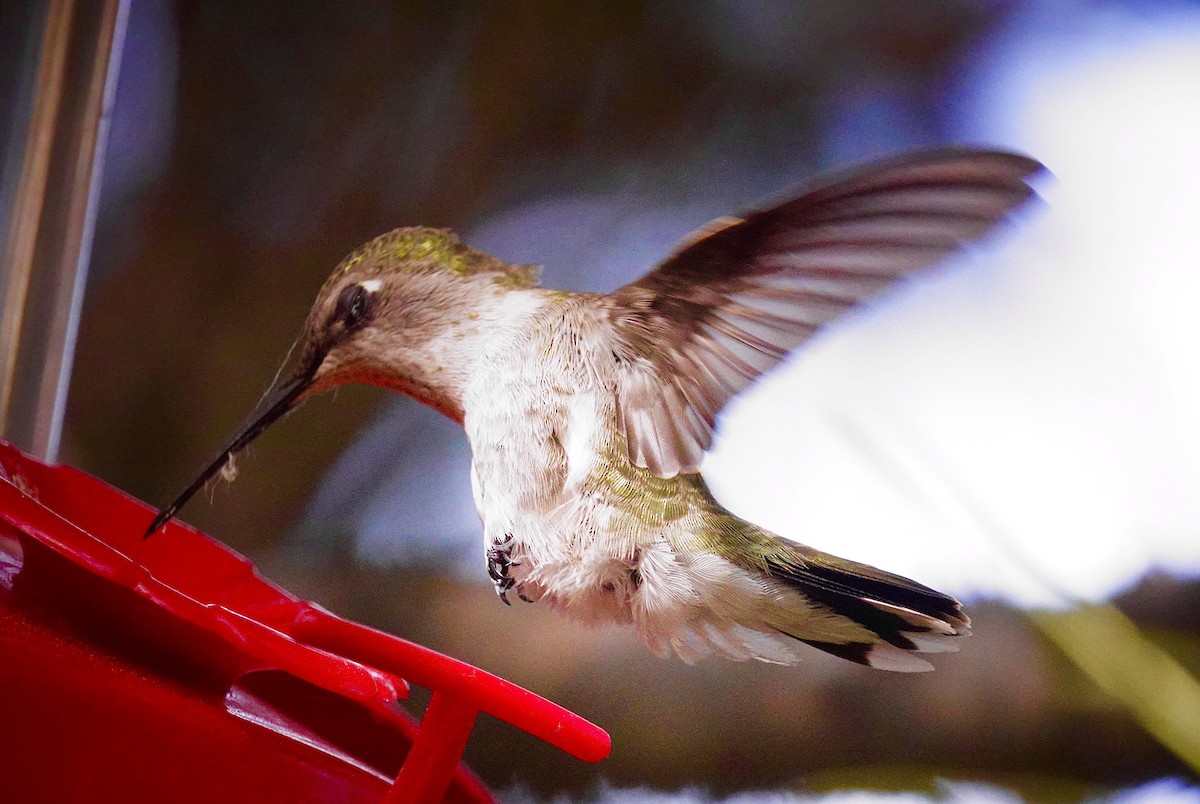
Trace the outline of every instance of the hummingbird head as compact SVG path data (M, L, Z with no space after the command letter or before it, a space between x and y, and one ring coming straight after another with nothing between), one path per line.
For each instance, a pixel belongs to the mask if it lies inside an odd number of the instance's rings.
M312 395L338 385L357 382L383 386L412 396L461 422L460 389L495 320L503 314L507 295L536 286L535 267L511 265L467 246L448 230L413 227L394 230L362 245L339 264L319 292L296 344L294 366L271 388L252 415L170 506L161 510L145 535L155 532L236 455L267 428Z

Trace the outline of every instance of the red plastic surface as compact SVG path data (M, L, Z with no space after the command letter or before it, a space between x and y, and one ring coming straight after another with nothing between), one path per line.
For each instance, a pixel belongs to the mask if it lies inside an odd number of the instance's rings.
M47 467L0 441L0 687L5 698L0 736L0 773L6 801L439 801L491 801L484 788L459 762L477 713L491 713L587 762L608 756L611 744L605 731L547 700L461 661L338 617L261 579L246 559L180 522L173 522L148 542L140 537L154 513L149 507L70 467ZM407 681L434 692L420 725L394 703L407 693Z

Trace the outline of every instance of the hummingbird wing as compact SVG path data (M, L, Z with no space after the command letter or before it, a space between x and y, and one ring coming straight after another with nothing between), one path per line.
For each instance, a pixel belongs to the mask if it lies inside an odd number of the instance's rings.
M619 419L632 462L663 477L696 470L711 442L716 416L725 403L844 310L873 297L905 275L931 265L991 228L1035 194L1027 181L1043 167L1028 157L997 151L949 148L922 152L829 174L792 199L737 219L720 219L701 230L654 270L608 297L609 319L617 337Z

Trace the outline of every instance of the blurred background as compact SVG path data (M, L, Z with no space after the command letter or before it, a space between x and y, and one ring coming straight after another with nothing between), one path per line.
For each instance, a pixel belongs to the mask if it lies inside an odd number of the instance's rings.
M1046 162L1045 201L1006 230L827 331L727 409L705 471L721 501L743 516L822 549L899 572L954 594L967 603L977 634L929 675L877 673L815 652L798 668L655 660L631 632L582 629L532 604L500 605L488 582L468 480L469 451L458 426L408 400L360 387L317 398L257 441L235 484L219 482L182 517L251 557L268 577L345 615L468 660L580 712L613 733L612 759L589 767L491 721L477 726L467 759L492 787L537 800L611 796L614 786L726 796L745 791L908 790L969 800L1198 800L1200 628L1200 248L1196 187L1200 171L1200 4L1180 2L638 2L600 4L405 2L319 4L131 1L59 458L155 504L167 503L253 407L272 379L326 274L354 246L397 225L442 225L506 261L543 264L545 285L608 291L642 274L696 226L786 192L819 170L926 145L969 142L1016 149ZM1171 680L1156 716L1134 698ZM1113 676L1103 657L1129 657L1127 673Z

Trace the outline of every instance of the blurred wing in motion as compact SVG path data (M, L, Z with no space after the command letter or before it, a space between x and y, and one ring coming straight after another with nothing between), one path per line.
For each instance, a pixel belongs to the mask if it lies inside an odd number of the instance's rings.
M1033 159L1009 153L958 148L928 151L828 175L797 197L739 219L719 219L697 233L656 269L609 296L609 320L622 347L613 355L622 366L618 383L619 422L626 437L630 461L663 477L696 470L711 442L716 416L726 402L844 310L875 296L903 276L936 263L963 244L985 233L1035 194L1027 181L1043 167Z

